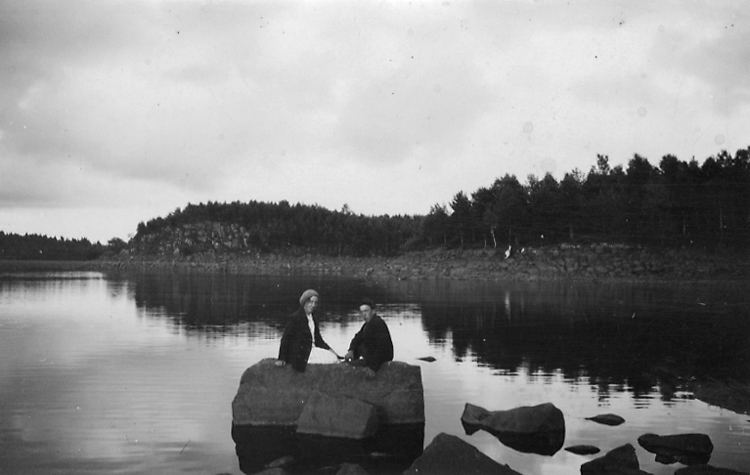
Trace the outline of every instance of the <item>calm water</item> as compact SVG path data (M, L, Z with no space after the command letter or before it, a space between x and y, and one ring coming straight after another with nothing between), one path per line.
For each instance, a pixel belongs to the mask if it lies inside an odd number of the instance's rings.
M147 274L127 277L88 273L0 274L0 473L17 474L188 474L242 473L231 433L231 403L244 370L262 358L276 356L284 316L294 310L303 289L314 286L322 295L322 334L340 354L361 324L353 311L364 294L384 304L379 311L391 328L397 359L421 366L425 393L425 446L441 431L460 437L489 456L526 475L579 473L579 465L596 456L580 456L561 450L550 457L516 451L483 431L467 436L459 421L466 401L493 411L552 401L566 417L565 445L593 444L605 451L629 442L636 447L642 469L655 474L672 474L681 464L662 465L635 442L646 431L661 434L700 432L709 434L715 447L710 464L746 471L750 466L750 417L695 400L674 375L750 382L750 285L694 286L652 286L539 283L394 282L387 285L325 278ZM583 418L610 411L625 417L626 423L617 427L602 426ZM432 363L417 360L427 355L437 359Z

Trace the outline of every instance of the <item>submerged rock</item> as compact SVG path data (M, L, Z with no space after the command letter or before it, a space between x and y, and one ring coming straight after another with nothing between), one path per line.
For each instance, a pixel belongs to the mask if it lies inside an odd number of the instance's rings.
M467 434L471 435L478 430L484 430L497 437L500 442L507 446L524 453L534 453L544 455L552 455L561 449L565 439L565 423L563 413L551 403L547 403L529 407L525 406L503 411L489 411L483 408L467 403L461 418L462 423Z
M328 365L310 364L304 372L297 372L289 366L281 368L275 366L274 359L264 359L247 369L242 376L238 391L232 403L233 425L274 426L296 426L305 407L314 392L334 398L346 398L374 406L379 424L424 424L424 399L420 367L396 361L385 363L373 378L369 378L365 370L345 364L334 364Z
M599 453L600 449L597 447L589 445L577 445L571 446L565 448L566 451L580 455L589 455Z
M651 475L639 469L640 468L635 449L631 444L626 444L608 452L603 456L582 464L580 468L581 475Z
M586 418L586 420L590 420L598 423L606 425L615 426L619 425L625 422L624 418L620 416L613 414L602 414Z
M455 436L440 432L424 450L423 454L415 460L409 469L404 471L404 475L435 475L474 474L501 475L522 475L506 465L502 465L487 456L471 445Z
M671 464L677 462L687 465L702 464L707 463L713 450L713 445L708 435L697 433L681 434L661 436L649 433L643 435L638 438L638 442L643 448L652 453L656 454L656 461L665 464Z

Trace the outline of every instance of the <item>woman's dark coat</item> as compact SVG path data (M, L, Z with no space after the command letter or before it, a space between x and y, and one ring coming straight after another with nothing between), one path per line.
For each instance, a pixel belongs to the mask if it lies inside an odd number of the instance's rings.
M350 344L349 350L353 352L355 359L360 357L364 358L366 366L376 372L384 362L393 360L393 346L389 330L386 324L379 315L374 314L369 322L365 323L357 334L353 338Z
M292 365L294 369L301 372L305 370L312 347L312 339L304 307L301 307L289 317L281 340L278 359ZM330 346L324 341L320 333L318 322L313 313L314 329L316 346L323 349L330 350Z

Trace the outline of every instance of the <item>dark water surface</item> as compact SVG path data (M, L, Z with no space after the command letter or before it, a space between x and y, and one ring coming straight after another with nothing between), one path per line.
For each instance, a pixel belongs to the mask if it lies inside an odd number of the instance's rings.
M629 442L636 447L642 470L655 474L670 474L684 465L659 463L636 443L641 434L709 433L715 447L710 464L745 471L750 467L750 417L695 400L686 383L690 378L750 383L750 284L694 285L614 285L571 283L372 282L316 277L266 277L229 275L153 274L130 276L59 272L0 274L0 473L5 474L194 474L243 473L231 431L231 404L244 369L261 359L276 355L284 317L295 309L300 292L311 286L321 292L322 334L340 354L362 324L354 311L365 294L384 304L379 310L391 329L397 359L421 367L425 394L424 446L442 431L460 437L492 458L526 475L577 474L581 464L593 458L560 450L551 455L528 453L508 447L484 431L466 435L459 419L467 402L493 411L552 401L566 415L565 445L594 444L604 452ZM584 419L600 413L617 413L627 421L615 428ZM417 359L427 355L437 359L431 363Z

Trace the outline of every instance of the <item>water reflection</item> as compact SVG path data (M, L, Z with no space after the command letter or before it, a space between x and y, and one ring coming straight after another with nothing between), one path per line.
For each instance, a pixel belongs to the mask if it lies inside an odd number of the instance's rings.
M422 453L424 442L424 424L405 424L380 427L375 437L363 440L357 440L296 434L294 427L267 427L233 426L232 431L241 470L248 474L257 473L270 466L283 465L285 470L290 473L311 473L325 467L337 466L343 463L355 463L364 467L370 475L401 473Z
M162 273L145 273L134 276L136 305L150 312L162 311L178 325L190 330L229 333L236 331L236 325L247 322L262 322L270 326L273 332L283 328L285 321L282 317L290 314L297 309L299 296L306 288L315 288L320 293L321 311L318 317L321 321L336 321L356 307L363 296L370 296L382 302L383 294L378 288L354 279L346 280L316 276L308 278L282 276L278 277L195 273L168 274Z
M575 473L586 458L561 450L543 457L529 452L528 447L484 433L465 435L459 418L466 401L495 410L552 401L566 416L565 444L595 444L604 451L635 440L645 433L705 432L715 444L710 463L739 470L749 465L750 430L746 417L695 401L688 382L710 377L714 381L750 384L750 307L748 286L698 286L618 285L549 283L375 282L344 279L148 273L122 276L83 273L0 276L0 472L17 473L237 473L274 456L274 444L258 445L259 456L246 453L248 446L232 438L230 404L244 369L276 353L283 319L295 309L300 291L312 286L321 292L325 340L342 351L362 323L352 312L363 295L383 304L379 311L392 329L397 359L421 366L425 392L425 433L413 439L428 442L441 431L460 436L486 454L526 475ZM373 456L382 450L353 445L348 457L385 466L395 459ZM675 468L656 463L654 455L637 446L641 468L657 475L673 473ZM605 409L625 417L626 423L614 429L584 420ZM325 454L327 449L310 439L294 441L296 454ZM433 363L417 359L431 355Z
M444 297L422 303L422 317L428 337L435 342L451 341L457 359L475 357L478 363L509 373L525 368L531 373L550 374L560 370L567 379L592 381L606 393L612 386L626 388L637 396L649 394L658 385L665 400L673 398L679 388L677 377L708 377L750 381L750 320L746 319L747 305L730 304L717 295L704 299L690 288L549 284L501 289L496 297L479 294L477 299L452 302ZM457 295L453 290L440 295Z
M317 287L323 298L321 321L337 323L349 315L360 297L367 294L397 311L417 312L429 341L436 345L450 344L455 360L471 359L480 364L511 375L522 369L529 374L549 375L559 372L570 381L585 381L597 387L601 398L607 398L611 390L632 392L636 399L650 397L656 387L665 402L680 396L686 380L707 378L750 382L750 319L746 319L748 304L740 290L728 286L684 285L613 285L552 282L548 283L395 282L382 285L351 279L313 277L302 283L300 277L271 277L188 274L146 274L136 277L134 297L137 305L153 313L161 312L177 326L208 333L235 333L243 330L260 337L275 338L284 323L283 317L296 309L296 297L305 287Z

